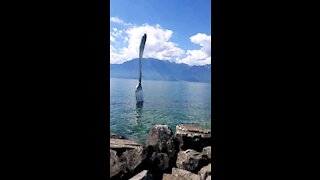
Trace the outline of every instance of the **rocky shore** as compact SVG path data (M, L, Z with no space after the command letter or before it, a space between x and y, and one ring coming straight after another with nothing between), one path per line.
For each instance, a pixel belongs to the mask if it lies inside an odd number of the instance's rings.
M171 128L166 125L156 125L151 128L146 139L145 144L141 144L118 135L111 133L110 138L110 179L150 180L207 180L211 179L211 145L212 141L211 134L211 130L198 127L192 124L176 125L176 133L174 134Z

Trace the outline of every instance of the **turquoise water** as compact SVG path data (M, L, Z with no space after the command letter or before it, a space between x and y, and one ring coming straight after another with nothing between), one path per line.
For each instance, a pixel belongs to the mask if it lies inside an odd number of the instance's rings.
M175 132L175 127L177 124L188 123L194 123L202 127L211 129L211 84L209 83L186 82L170 81L163 81L143 80L142 84L144 99L143 107L136 107L135 96L135 90L138 80L130 79L124 79L110 78L110 131L124 136L142 143L145 139L151 127L156 124L168 124Z

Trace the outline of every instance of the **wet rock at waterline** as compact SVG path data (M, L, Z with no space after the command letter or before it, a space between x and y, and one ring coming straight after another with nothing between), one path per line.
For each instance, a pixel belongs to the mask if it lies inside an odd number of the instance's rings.
M182 150L193 149L197 151L202 151L203 148L207 146L211 146L212 139L211 136L211 130L207 129L201 128L193 124L184 124L180 125L176 125L176 139L177 140L179 145L179 149Z

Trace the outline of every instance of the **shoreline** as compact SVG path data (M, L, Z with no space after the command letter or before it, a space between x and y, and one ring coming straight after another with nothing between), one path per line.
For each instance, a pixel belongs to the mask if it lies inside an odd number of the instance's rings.
M109 130L111 131L110 136L114 135L115 136L120 136L125 139L131 140L139 143L143 145L145 145L145 142L148 136L149 131L148 131L145 133L143 133L143 137L139 136L141 137L139 139L137 135L126 135L122 133L118 133L120 132ZM193 125L198 127L201 128L211 130L211 124L210 127L207 127L204 125L199 124L195 123L184 123L188 125ZM172 128L173 126L171 126L167 124L165 125L168 125L172 130L175 135L176 131L176 128ZM180 124L178 124L174 126L175 127L178 125L182 125ZM150 128L151 129L153 126L150 127Z
M211 130L209 129L202 128L194 124L178 124L175 129L175 134L173 131L168 125L155 125L151 127L144 143L139 143L133 140L127 139L123 136L112 133L110 135L110 179L130 179L134 180L145 179L183 179L211 179L211 149L212 143Z
M151 81L166 82L181 82L190 83L205 84L212 84L211 82L195 81L178 80L168 80L152 79L143 79L143 81ZM132 78L116 77L110 77L110 79L116 79L129 80L133 80L138 81L137 79L139 78Z

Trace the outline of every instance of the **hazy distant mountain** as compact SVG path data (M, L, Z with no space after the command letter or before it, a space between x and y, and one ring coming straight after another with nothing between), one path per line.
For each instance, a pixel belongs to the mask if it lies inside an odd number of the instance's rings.
M167 61L150 58L143 58L142 63L142 79L157 80L181 81L207 82L211 82L211 65L197 66L192 66L185 64L179 64ZM110 64L110 77L119 78L129 78L138 79L138 59L134 59L120 64Z

